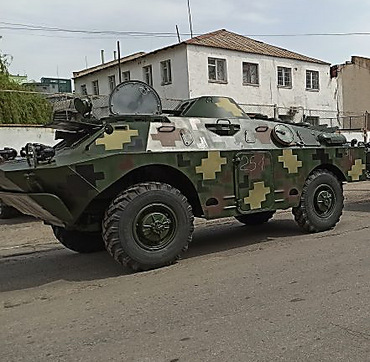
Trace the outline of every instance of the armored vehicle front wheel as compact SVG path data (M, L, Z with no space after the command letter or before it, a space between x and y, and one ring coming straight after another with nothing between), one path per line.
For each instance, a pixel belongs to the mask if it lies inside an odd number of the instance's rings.
M257 225L262 224L266 222L272 218L275 212L276 211L263 211L265 212L260 212L256 213L239 215L235 216L236 220L246 225Z
M304 185L302 192L299 206L293 208L292 212L298 225L308 232L318 232L327 230L333 228L339 220L342 213L343 205L343 192L342 185L335 175L326 170L316 170L308 177Z
M105 249L105 246L102 237L100 233L87 232L83 232L74 230L67 230L61 227L57 226L52 226L53 231L55 236L62 245L69 249L79 253L91 253L100 251Z
M179 190L167 184L155 182L149 182L134 185L116 197L107 209L103 222L103 236L108 252L121 264L129 267L135 271L147 270L167 265L174 263L187 248L192 236L194 219L192 209L185 196L181 194Z

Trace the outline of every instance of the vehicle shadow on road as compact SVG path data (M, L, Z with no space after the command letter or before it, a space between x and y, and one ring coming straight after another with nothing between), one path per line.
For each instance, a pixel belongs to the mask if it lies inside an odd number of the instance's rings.
M183 258L188 258L215 253L262 243L282 237L297 236L301 236L302 232L293 220L284 219L272 220L265 224L253 226L247 226L240 223L235 220L220 224L206 225L195 229L193 240L189 249Z
M38 252L31 254L12 257L2 259L0 263L0 292L19 290L36 287L49 283L56 282L62 280L75 282L84 281L95 281L112 277L115 277L130 273L126 268L122 268L119 264L115 262L112 258L106 251L90 254L78 254L61 247L61 248Z
M361 200L361 201L345 203L344 211L365 212L369 212L370 214L370 200Z
M5 219L0 219L0 225L13 225L25 223L35 222L39 222L39 220L31 216L24 215L20 215L13 218Z
M120 277L133 274L128 268L124 268L114 261L106 251L92 254L78 254L62 248L46 251L42 251L31 254L3 258L0 263L0 292L19 290L36 287L61 280L74 282L87 281L96 281L114 277ZM233 219L227 219L220 223L205 223L196 227L190 248L183 258L187 259L195 257L258 244L281 237L302 235L301 231L292 220L285 219L281 220L273 220L262 226L246 226Z

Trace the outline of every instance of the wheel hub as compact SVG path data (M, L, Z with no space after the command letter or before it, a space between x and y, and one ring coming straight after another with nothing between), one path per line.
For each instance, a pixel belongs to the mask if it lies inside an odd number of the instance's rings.
M133 229L134 236L137 243L139 245L145 249L150 250L158 250L167 246L173 239L177 226L176 218L171 208L163 204L152 204L141 209L136 217Z
M326 216L330 213L333 208L335 201L335 196L333 190L328 186L322 186L317 190L315 200L315 209L319 216Z
M149 214L143 218L143 225L142 225L144 233L147 237L147 238L157 240L158 238L162 238L167 235L170 229L171 221L165 214L158 212L154 212Z
M332 196L328 191L320 191L318 195L318 201L317 199L319 209L323 211L327 211L330 207L332 204L333 197Z

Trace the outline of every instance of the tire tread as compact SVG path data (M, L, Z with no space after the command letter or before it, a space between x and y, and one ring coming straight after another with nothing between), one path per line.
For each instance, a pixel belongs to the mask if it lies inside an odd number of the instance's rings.
M121 193L112 201L105 213L102 224L103 233L102 234L107 250L118 263L131 269L136 272L148 270L157 267L170 265L174 263L180 258L181 254L187 250L188 246L192 239L192 233L194 229L194 225L193 224L194 218L191 207L186 198L179 190L165 183L153 182L146 182L138 184L132 186ZM170 261L156 265L155 266L142 264L134 260L126 253L121 244L119 237L117 224L120 218L119 213L125 209L130 202L143 193L160 190L165 190L180 198L181 202L185 204L188 217L191 223L190 231L185 245L180 252Z
M309 185L318 177L325 174L329 174L333 177L339 182L339 181L333 173L327 170L320 169L312 172L306 180L301 194L300 202L299 206L292 208L292 212L295 220L298 225L304 230L309 233L313 233L321 231L319 228L315 227L314 223L310 219L307 212L307 204L306 195L308 191ZM330 228L334 228L337 223L338 223L343 211L343 199L342 204L341 210L337 218L334 223ZM341 190L343 185L340 182Z

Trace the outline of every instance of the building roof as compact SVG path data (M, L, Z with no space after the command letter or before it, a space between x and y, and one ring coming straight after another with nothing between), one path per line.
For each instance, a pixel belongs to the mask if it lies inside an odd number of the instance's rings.
M231 32L224 29L223 29L195 37L185 41L184 43L188 44L204 46L238 51L269 56L291 59L322 64L331 64L326 62L299 54L294 52L259 41L252 39L248 37Z
M223 29L205 34L162 48L147 53L143 52L138 52L128 56L121 58L121 63L123 63L153 54L157 53L161 51L176 47L180 45L196 45L237 51L241 52L257 54L275 57L297 60L314 63L331 65L329 63L297 53L259 41L252 39L248 37L231 32L224 29ZM118 65L118 60L114 60L109 62L79 71L73 72L73 78L77 78L114 66Z
M92 67L84 69L85 70L77 71L73 72L73 78L76 78L84 76L110 67L118 65L118 59L112 61L97 65L97 66ZM128 56L120 58L120 62L123 63L136 59L146 54L145 52L138 52Z

